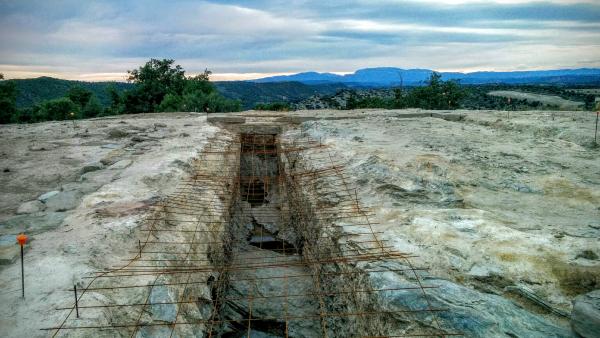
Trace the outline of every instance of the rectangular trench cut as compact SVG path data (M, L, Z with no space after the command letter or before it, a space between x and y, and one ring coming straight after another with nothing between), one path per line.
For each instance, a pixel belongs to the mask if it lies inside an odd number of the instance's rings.
M157 202L143 222L132 258L121 266L93 272L88 283L80 286L79 304L84 320L74 318L74 305L57 309L68 312L60 324L49 329L56 336L75 336L108 330L120 337L366 337L419 335L442 336L451 335L440 329L435 312L441 310L431 304L418 274L404 253L396 252L375 234L369 211L360 205L358 197L343 174L343 167L321 142L306 138L301 133L281 135L281 127L251 126L241 132L227 132L208 143L193 163L190 178L180 183L175 192ZM415 304L405 309L386 308L382 301L403 296ZM390 274L403 274L408 283L389 286L386 281ZM381 285L373 285L373 281L385 282Z
M311 271L304 263L297 243L298 237L289 224L290 207L287 201L284 172L279 152L278 134L250 134L242 133L240 137L239 196L231 212L231 221L229 225L231 248L229 267L235 267L221 277L227 278L226 287L219 291L224 294L220 297L225 300L218 310L222 323L216 332L217 336L228 337L305 337L321 335L318 303L313 295L317 293L314 288Z
M362 336L382 334L384 318L366 273L357 266L356 262L376 260L387 253L377 246L378 241L367 240L373 247L360 250L339 242L346 235L335 226L326 226L334 219L356 210L355 206L332 207L330 211L319 210L318 189L321 171L334 171L335 166L324 169L306 167L300 164L300 154L305 149L320 149L322 145L312 141L304 144L286 144L275 134L242 133L240 137L239 192L230 213L229 236L224 247L230 249L223 255L229 258L221 275L221 288L215 291L215 299L221 299L218 309L219 326L214 333L220 337L319 337Z

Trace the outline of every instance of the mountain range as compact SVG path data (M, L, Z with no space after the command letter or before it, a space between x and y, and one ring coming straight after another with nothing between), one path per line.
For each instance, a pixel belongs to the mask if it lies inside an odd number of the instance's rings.
M290 75L268 77L249 81L260 83L283 82L297 81L306 84L340 83L352 87L378 87L404 85L411 86L416 86L425 84L434 70L426 69L405 69L389 67L372 68L360 69L350 74L341 75L330 73L306 72ZM440 72L443 80L457 80L464 84L577 84L600 83L600 69L594 68L581 68L579 69L571 69L528 71L495 72L487 71L466 73L456 72Z

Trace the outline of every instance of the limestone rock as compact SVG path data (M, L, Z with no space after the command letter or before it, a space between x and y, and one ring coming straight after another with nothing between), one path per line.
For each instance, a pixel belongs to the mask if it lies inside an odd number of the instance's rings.
M148 138L136 135L131 138L131 142L134 143L144 142L144 141L148 140Z
M45 202L50 198L58 194L60 192L58 191L51 191L46 193L45 193L39 196L38 199L39 201L44 202Z
M46 207L45 204L38 200L33 200L35 201L29 201L24 203L20 205L17 211L17 214L28 214L37 212L45 210Z
M454 332L460 332L467 337L573 337L571 330L559 326L534 313L529 312L503 297L491 294L482 293L461 285L446 280L429 277L423 271L422 278L423 284L437 286L427 290L427 297L432 308L448 310L440 312L437 317L441 327ZM399 324L404 319L404 315L396 311L415 310L420 310L428 308L427 302L418 288L414 277L407 273L395 273L390 271L382 273L371 273L370 277L373 287L377 289L402 289L392 292L381 293L380 300L383 310L395 312ZM368 263L364 266L369 270L396 269L407 269L397 262ZM429 313L419 313L411 318L425 325L431 325L431 319ZM398 326L397 331L402 334L402 328Z
M73 209L78 206L82 193L76 190L70 191L63 191L50 197L46 199L45 204L47 209L53 211L63 211Z
M104 144L100 147L103 149L117 149L121 146L118 144L110 143L108 144Z
M20 251L18 246L16 243L16 235L5 235L0 237L0 265L7 265L12 263L16 261L20 255ZM24 247L26 251L29 249L29 245Z
M102 165L101 163L96 163L98 164L92 164L84 166L81 170L80 173L83 174L94 171L101 170L103 166Z
M132 164L132 160L125 159L117 162L116 162L109 167L109 169L124 169L128 167Z
M127 136L130 134L126 131L118 128L114 128L108 131L108 137L113 139L122 138Z
M153 286L150 296L150 303L154 304L156 305L151 306L150 310L152 314L152 319L157 321L161 321L171 323L175 322L177 315L177 304L156 304L157 303L169 303L176 302L177 300L176 290L172 288L168 288L167 286L157 285L159 286Z
M58 146L55 144L47 143L49 144L34 144L29 146L28 149L31 151L43 151L56 149Z
M172 332L173 328L170 326L162 325L158 325L154 326L151 325L147 326L143 326L139 328L136 334L136 338L154 338L167 337L178 338L180 337L176 332Z
M600 290L596 290L585 294L577 296L573 301L573 309L571 315L571 325L574 331L585 338L600 337Z
M66 216L64 212L37 212L39 213L25 214L16 216L0 222L0 229L7 232L14 233L26 232L28 234L36 234L56 228L61 224Z
M99 161L105 166L109 166L117 162L121 159L121 157L125 155L125 151L122 149L115 149L111 151Z

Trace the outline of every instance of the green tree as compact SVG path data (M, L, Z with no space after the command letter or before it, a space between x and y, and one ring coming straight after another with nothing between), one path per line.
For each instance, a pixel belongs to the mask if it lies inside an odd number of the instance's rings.
M112 84L105 89L110 99L110 106L105 109L101 115L104 116L117 115L123 113L124 109L123 104L123 96L119 92L115 86Z
M205 107L203 111L208 113L219 112L230 112L237 111L241 110L241 102L236 100L229 100L225 98L221 95L215 90L206 96L206 102ZM202 111L200 110L193 110L196 111Z
M459 107L461 101L465 96L464 92L455 81L442 81L439 73L433 72L426 86L413 89L401 102L406 104L406 106L427 109L455 109ZM397 105L400 103L398 98L396 98Z
M211 71L206 69L203 73L197 75L186 79L185 87L178 108L179 111L210 112L222 112L237 111L241 110L241 102L226 99L219 93L217 89L210 81L210 77Z
M76 104L82 109L85 107L90 100L93 94L90 90L85 89L79 86L75 86L70 88L67 94L67 96L72 102Z
M14 118L17 112L16 105L17 90L14 82L2 80L0 83L0 124L4 124L14 122ZM2 79L4 78L2 74Z
M182 111L182 97L177 95L172 94L168 93L170 94L166 94L163 100L160 105L159 104L158 110L162 112L173 112Z
M166 59L160 60L156 59L152 59L137 69L128 71L129 76L127 80L136 84L136 88L126 93L124 100L125 108L128 113L143 113L156 111L161 102L167 94L181 95L186 83L185 73L182 67L178 65L174 65L174 60L170 59Z
M99 101L95 95L92 95L86 104L83 108L81 112L83 118L89 118L96 117L102 114L103 112L103 108Z
M358 108L358 100L355 93L353 92L352 91L350 95L346 101L345 109L349 110Z
M13 118L11 122L18 123L31 123L36 122L34 113L35 113L36 106L32 107L30 107L19 109L17 109L16 114Z
M80 110L79 106L74 103L68 98L57 98L59 99L49 100L44 102L40 105L39 109L36 113L36 120L40 121L49 120L66 120L80 117L79 116Z
M400 87L394 89L394 97L393 101L392 106L397 109L402 109L407 108L407 102L405 92L402 87Z
M212 72L206 69L203 73L202 73L192 77L188 77L185 86L184 93L201 92L205 94L208 94L212 92L216 91L216 89L212 83L211 84L209 78Z

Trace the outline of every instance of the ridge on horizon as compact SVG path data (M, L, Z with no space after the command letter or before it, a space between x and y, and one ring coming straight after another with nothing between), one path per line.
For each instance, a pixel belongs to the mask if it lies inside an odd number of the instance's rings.
M259 83L297 81L308 84L321 83L340 83L360 85L387 85L403 83L409 85L417 85L425 82L434 70L421 68L407 69L392 67L375 67L359 69L352 73L340 75L327 72L320 73L315 71L301 72L296 74L272 76L246 81ZM532 70L500 71L449 72L439 72L444 80L458 80L466 84L499 83L558 83L560 79L568 83L579 82L600 82L600 68L568 68L566 69Z

